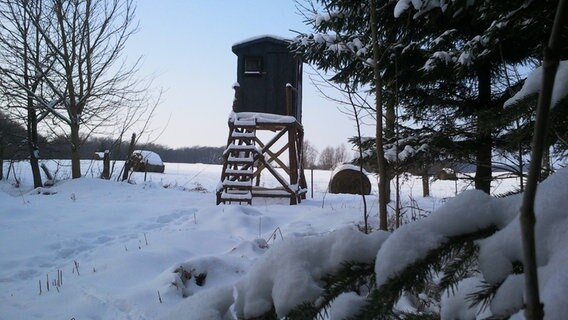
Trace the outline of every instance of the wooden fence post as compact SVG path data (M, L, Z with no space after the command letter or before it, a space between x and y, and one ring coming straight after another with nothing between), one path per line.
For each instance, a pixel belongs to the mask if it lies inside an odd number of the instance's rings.
M103 179L109 180L110 178L110 152L109 150L105 150L104 152L103 159L103 171L101 177Z
M131 159L130 159L134 150L135 143L136 139L136 135L134 132L132 135L131 141L128 152L124 167L123 175L122 177L122 181L124 181L128 179L129 171L130 173L131 163Z

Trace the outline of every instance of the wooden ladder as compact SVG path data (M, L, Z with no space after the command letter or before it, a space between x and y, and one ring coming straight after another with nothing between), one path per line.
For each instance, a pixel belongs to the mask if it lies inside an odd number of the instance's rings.
M237 120L230 124L230 132L226 150L223 155L224 160L220 184L217 189L217 204L223 203L224 204L233 202L252 204L253 172L254 167L253 165L256 160L259 153L256 147L256 120Z

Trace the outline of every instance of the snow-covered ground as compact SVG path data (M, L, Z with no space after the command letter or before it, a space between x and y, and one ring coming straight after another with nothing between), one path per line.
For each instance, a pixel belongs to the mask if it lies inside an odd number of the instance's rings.
M307 200L296 206L287 206L287 200L255 199L252 206L215 205L215 191L222 168L217 165L166 163L165 174L149 173L144 182L144 173L134 173L131 184L97 179L101 171L100 162L83 162L84 178L70 180L68 163L47 161L47 165L56 176L56 184L50 188L33 189L28 163L16 163L8 179L0 182L0 319L177 319L180 314L204 317L207 311L200 312L200 301L223 304L233 295L232 285L244 277L259 257L284 239L328 234L332 231L363 224L363 204L360 196L331 194L325 193L331 172L318 170L306 172L309 187L313 182L313 199L309 188ZM457 193L472 187L465 182L436 181L431 184L431 197L423 199L421 179L409 176L402 180L401 196L406 220L419 217L438 208ZM375 182L372 195L367 198L373 227L377 226L376 187ZM519 181L513 179L496 182L496 194L514 189ZM191 280L180 282L180 274L173 272L180 267L191 272ZM267 178L262 183L267 186L275 185L275 180ZM19 188L14 187L13 171L19 180ZM204 300L184 298L200 294ZM115 166L115 177L120 169L120 163ZM194 281L201 274L205 282ZM8 170L8 163L4 163L4 175Z

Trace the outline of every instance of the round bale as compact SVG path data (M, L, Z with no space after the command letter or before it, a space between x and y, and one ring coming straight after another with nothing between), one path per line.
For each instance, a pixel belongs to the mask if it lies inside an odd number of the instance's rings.
M359 171L359 168L353 165L343 165L334 170L329 185L329 192L333 194L343 193L348 194L360 194L369 195L371 192L371 184L369 179L366 174Z
M131 159L132 170L136 172L150 172L163 173L165 169L165 166L160 156L156 153L151 151L143 150L135 150L132 155L130 159Z

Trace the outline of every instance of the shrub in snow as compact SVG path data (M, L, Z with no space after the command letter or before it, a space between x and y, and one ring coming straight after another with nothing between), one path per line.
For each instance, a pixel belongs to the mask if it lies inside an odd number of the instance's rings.
M518 216L520 210L521 194L503 198L494 198L480 191L473 190L461 194L424 219L405 225L388 236L385 232L365 235L346 229L323 236L291 239L280 243L266 253L235 286L236 299L233 307L237 316L243 319L274 315L291 319L318 319L330 311L331 319L350 317L354 319L397 319L409 317L453 319L512 318L523 319L524 280L522 262L521 235ZM538 189L535 207L537 217L536 232L540 293L547 319L562 319L568 310L565 299L568 295L568 218L566 214L568 182L568 169L563 169L543 182ZM373 260L369 252L376 252L374 267L367 263Z
M323 278L338 271L344 261L353 261L359 263L371 263L377 250L389 234L385 232L378 232L368 235L362 233L355 229L349 228L335 231L322 236L286 239L277 243L260 258L245 277L235 285L236 298L234 308L236 315L240 318L252 318L261 316L266 313L275 312L280 317L286 316L294 308L304 303L313 302L321 296L324 290L323 285Z
M499 200L473 190L455 198L431 216L398 229L379 249L375 263L376 289L370 296L368 305L362 310L369 319L391 313L396 294L419 287L428 281L428 275L441 274L441 278L436 281L440 292L450 296L443 299L441 305L441 319L474 319L487 317L506 318L515 315L522 315L524 283L522 264L521 235L518 216L521 202L520 194ZM568 306L561 300L568 295L568 251L565 245L568 241L565 231L568 226L568 217L566 213L566 191L568 187L568 170L564 169L551 177L540 185L537 195L535 209L537 215L536 232L541 299L544 303L546 318L559 319L568 312Z

